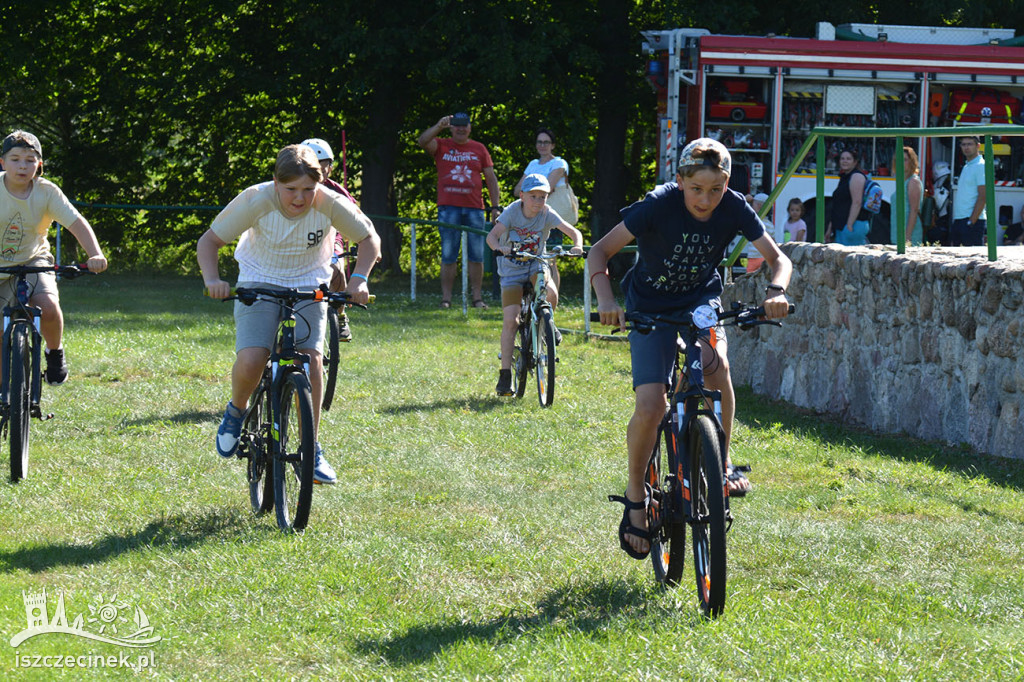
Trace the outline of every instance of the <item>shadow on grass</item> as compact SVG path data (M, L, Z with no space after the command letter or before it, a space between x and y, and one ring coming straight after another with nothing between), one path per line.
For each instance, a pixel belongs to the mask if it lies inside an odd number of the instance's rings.
M425 412L441 410L469 410L473 412L486 412L504 406L509 402L509 398L502 398L495 395L486 397L478 396L468 396L460 398L450 398L427 403L408 403L388 406L380 411L386 414L397 415L420 412Z
M98 563L125 553L148 547L170 547L181 548L208 542L221 542L225 534L232 534L244 526L248 526L251 515L232 510L209 510L201 514L178 514L150 522L146 527L138 531L121 534L110 534L90 544L78 544L60 543L30 546L10 551L0 551L0 572L11 572L20 569L38 572L58 566L79 566Z
M219 423L223 415L222 411L206 410L191 410L171 415L153 415L143 418L124 421L120 426L135 427L158 424L177 425L175 424Z
M998 457L976 452L966 445L954 446L938 441L927 441L906 435L871 432L865 428L843 423L834 415L816 413L779 401L773 401L755 394L747 387L737 387L737 417L742 420L756 420L762 424L780 423L783 430L805 437L813 438L825 443L849 443L860 447L865 453L878 455L901 461L926 464L938 471L954 472L970 479L979 479L998 487L1013 490L1024 490L1024 461ZM905 481L908 486L914 486L914 481Z
M589 633L604 630L611 618L623 612L636 611L638 615L648 607L649 595L646 590L622 580L605 580L588 586L568 585L553 590L537 604L536 612L532 615L507 615L480 622L447 622L413 627L404 633L381 640L364 639L356 643L356 647L362 654L377 655L396 665L411 665L424 662L463 642L477 641L493 646L525 637L543 636L544 631L556 628L560 631Z

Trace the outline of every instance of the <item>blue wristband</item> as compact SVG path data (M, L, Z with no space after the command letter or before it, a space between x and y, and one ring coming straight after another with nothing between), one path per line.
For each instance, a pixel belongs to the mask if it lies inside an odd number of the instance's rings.
M352 278L359 278L365 281L369 281L368 280L367 276L362 274L353 272L350 276Z

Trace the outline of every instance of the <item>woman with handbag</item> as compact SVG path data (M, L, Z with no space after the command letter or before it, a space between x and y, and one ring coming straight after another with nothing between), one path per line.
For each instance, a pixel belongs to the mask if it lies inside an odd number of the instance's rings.
M553 154L555 140L553 132L546 128L540 128L537 132L535 140L538 158L531 160L513 191L514 196L519 197L524 179L529 175L536 173L546 177L552 190L546 204L573 227L578 221L578 202L568 182L569 166L565 160ZM561 244L562 233L554 230L547 243L548 247ZM554 260L551 264L551 276L556 287L561 283Z

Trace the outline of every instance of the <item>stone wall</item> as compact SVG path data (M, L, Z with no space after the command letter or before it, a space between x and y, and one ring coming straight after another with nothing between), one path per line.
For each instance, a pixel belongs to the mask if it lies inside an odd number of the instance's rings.
M765 326L747 332L729 328L729 354L735 384L750 385L756 393L782 400L882 432L904 433L954 444L966 443L981 452L1024 459L1024 246L1000 249L998 261L989 262L983 249L910 248L901 257L892 246L849 247L791 242L782 247L794 264L794 275L787 294L798 309L780 328ZM769 271L765 265L755 274L740 277L725 290L724 306L732 300L761 302Z

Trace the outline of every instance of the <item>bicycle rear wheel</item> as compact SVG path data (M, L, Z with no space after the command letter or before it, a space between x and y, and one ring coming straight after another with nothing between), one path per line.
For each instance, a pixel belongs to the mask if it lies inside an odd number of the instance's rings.
M340 320L338 310L328 305L327 316L327 335L323 358L323 371L324 375L322 405L323 411L328 411L332 404L337 377L339 362Z
M11 329L10 342L10 389L9 396L10 408L8 426L11 466L11 481L16 482L27 476L28 470L31 373L31 365L29 347L29 329L25 323L15 323Z
M240 452L247 460L247 473L249 484L251 506L254 513L258 515L270 511L274 505L273 466L271 428L270 393L260 385L251 397L249 408L244 420L239 444Z
M536 373L539 402L542 407L550 406L554 400L556 365L556 351L554 327L550 310L542 309L538 320L537 335Z
M512 372L513 392L517 398L523 397L526 389L527 379L532 356L532 348L529 322L524 321L518 326L516 344L513 349Z
M645 481L651 489L652 501L648 514L649 527L652 531L651 556L656 580L667 586L675 586L679 584L684 569L686 550L686 524L676 518L674 496L677 492L672 488L679 485L678 480L672 476L673 484L669 484L669 479L662 476L662 437L664 433L665 461L669 468L675 459L675 436L671 429L662 424L659 430L658 438L648 464Z
M302 530L307 526L312 495L315 448L310 384L305 375L299 372L290 372L283 380L280 391L280 411L275 420L279 430L274 461L274 496L278 526L283 530Z
M699 415L691 424L688 434L689 441L692 543L698 596L703 613L714 618L723 611L726 598L726 532L724 476L719 441L713 421L707 415Z

